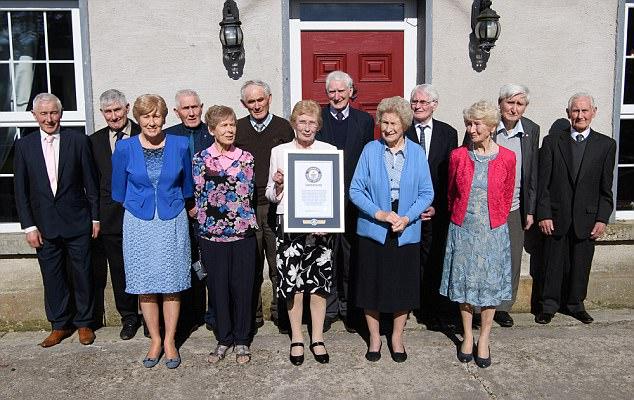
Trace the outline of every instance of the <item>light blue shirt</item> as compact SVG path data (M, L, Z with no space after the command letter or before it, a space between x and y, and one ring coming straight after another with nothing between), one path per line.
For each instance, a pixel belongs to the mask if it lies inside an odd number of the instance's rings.
M502 121L500 121L497 130L496 143L514 152L516 161L515 166L515 184L512 202L510 211L514 211L520 208L520 195L521 179L522 161L521 138L524 133L523 125L519 119L515 126L511 131L507 131Z
M390 191L391 201L393 202L399 199L399 193L401 176L405 160L405 146L394 154L387 145L385 146L384 159L385 165L390 183Z

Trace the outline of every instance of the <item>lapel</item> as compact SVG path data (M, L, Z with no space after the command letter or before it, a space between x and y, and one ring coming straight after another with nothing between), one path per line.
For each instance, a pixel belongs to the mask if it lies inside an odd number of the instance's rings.
M589 154L595 146L595 142L598 138L596 132L591 129L588 138L586 139L586 143L585 147L584 152L577 177L577 182L581 176L588 172L588 170L592 167L590 158L591 158Z
M164 145L161 169L160 175L157 184L157 188L159 183L165 181L167 172L172 168L170 161L172 157L172 145L171 147L172 139L172 135L166 135L165 140L165 145Z
M563 130L559 135L557 143L558 147L563 159L567 169L568 173L569 181L574 184L573 178L572 163L572 150L569 141L569 131Z
M412 123L408 129L405 134L407 138L408 138L415 143L420 145L417 134L415 124L417 123L413 120Z
M60 130L60 143L59 154L58 169L57 178L58 188L57 193L61 192L60 191L60 184L62 180L63 174L68 160L71 156L71 133L64 130Z
M34 149L34 157L33 161L36 172L40 181L44 182L44 185L48 188L47 192L51 199L54 197L50 184L48 177L44 155L42 147L42 142L41 135L39 129L37 131L26 137L29 138L33 136L32 140L34 142L30 144L27 143L27 148L31 148Z
M532 156L532 148L531 146L532 134L527 128L528 125L522 117L522 124L524 131L520 137L521 159L521 180L526 181L525 173L526 171L524 167L530 165L531 160Z
M435 120L433 120L432 138L431 136L429 153L427 156L428 162L432 160L437 155L441 154L444 143L443 143L446 139L446 137L439 127L441 125Z
M145 158L142 146L140 142L139 136L134 136L127 140L131 140L131 152L136 154L131 154L132 166L133 170L140 171L144 177L146 181L145 183L151 187L153 186L148 174L147 168L145 162ZM166 147L167 145L167 138L166 140ZM162 176L163 171L161 171Z

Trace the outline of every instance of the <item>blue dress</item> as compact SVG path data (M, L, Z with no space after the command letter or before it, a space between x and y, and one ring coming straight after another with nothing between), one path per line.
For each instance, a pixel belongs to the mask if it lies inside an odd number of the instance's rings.
M448 297L453 301L482 307L499 305L503 300L510 300L512 295L510 239L507 223L491 230L488 208L487 191L488 163L495 158L497 154L475 158L471 150L469 156L476 164L466 213L462 226L451 223L449 228L440 293Z
M126 210L124 214L123 225L123 248L126 282L126 292L133 294L174 293L188 289L191 285L190 269L191 265L191 255L188 222L185 208L175 218L168 220L161 220L156 209L152 220L141 220ZM143 148L147 172L152 184L156 188L163 162L163 149L147 149Z

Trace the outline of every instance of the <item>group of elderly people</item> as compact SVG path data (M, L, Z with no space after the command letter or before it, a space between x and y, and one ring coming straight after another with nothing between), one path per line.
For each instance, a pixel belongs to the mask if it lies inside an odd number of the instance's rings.
M125 292L137 295L151 341L142 365L152 369L164 355L167 368L176 368L182 363L175 339L180 309L180 293L191 286L191 239L196 241L200 259L207 272L206 281L217 343L207 362L218 363L233 349L238 365L251 362L250 345L253 337L254 291L257 281L259 210L256 177L258 157L235 145L238 121L232 108L219 105L210 106L203 115L212 143L194 153L191 137L166 133L163 128L168 110L164 98L148 93L137 98L131 111L140 126L140 134L123 141L118 135L112 157L112 198L123 205L123 253L125 268ZM432 101L407 100L399 96L382 99L375 114L381 137L364 145L354 168L346 198L356 207L357 269L351 282L352 303L363 310L368 334L366 360L376 363L381 357L381 314L391 315L390 355L396 363L407 360L403 334L410 311L421 308L421 231L430 215L435 193L427 157L428 144L422 127L419 145L406 136L421 102L427 107ZM451 151L448 162L447 205L449 220L441 282L437 291L459 305L464 335L456 355L461 362L474 361L484 369L491 364L490 333L497 305L514 298L508 221L516 188L516 154L494 140L501 119L497 105L481 100L463 111L466 144ZM328 115L314 100L303 100L294 105L289 121L295 135L291 141L282 141L271 149L265 181L264 196L275 207L275 222L266 222L275 228L276 263L268 266L276 271L276 296L285 303L290 325L289 362L300 366L304 361L304 341L302 329L304 299L308 298L310 314L310 350L318 363L330 362L323 335L328 296L336 289L337 234L284 232L285 150L313 152L337 150L340 138L332 144L315 139L328 117L331 124L344 124L343 112L333 106L343 98L350 114L345 84L341 90L328 78L326 88L331 104ZM243 90L255 95L243 100L252 117L261 113L262 119L248 120L257 133L269 126L273 118L268 112L270 89L260 81L248 81ZM481 331L476 345L471 325L475 307L481 310ZM190 221L196 230L190 240ZM348 75L336 70L335 77Z

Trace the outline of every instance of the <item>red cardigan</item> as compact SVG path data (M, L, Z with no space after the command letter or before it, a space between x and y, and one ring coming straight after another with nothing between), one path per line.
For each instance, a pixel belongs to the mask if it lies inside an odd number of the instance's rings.
M487 194L490 223L492 229L505 224L510 211L515 183L515 153L499 145L499 152L497 157L488 164L488 187ZM461 146L450 153L448 188L448 206L451 222L461 226L464 220L467 209L469 197L475 169L475 163L469 156L467 146Z

